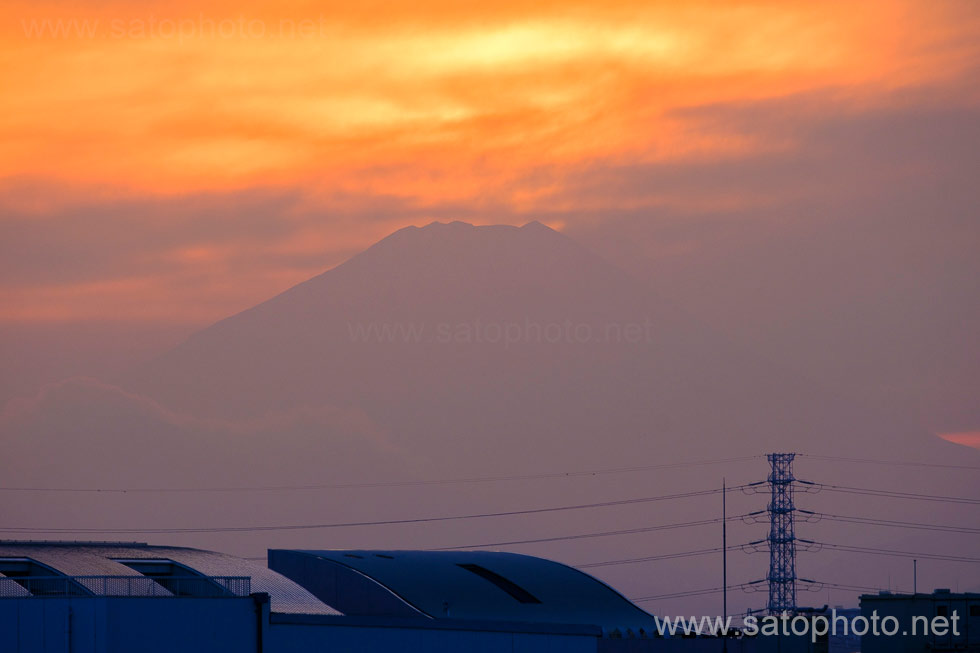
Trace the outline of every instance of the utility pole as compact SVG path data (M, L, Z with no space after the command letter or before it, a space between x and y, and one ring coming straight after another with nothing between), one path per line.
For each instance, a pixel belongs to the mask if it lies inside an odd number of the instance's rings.
M771 472L768 478L771 492L771 499L768 509L770 520L770 531L767 538L770 554L770 565L767 577L769 590L767 610L770 615L793 614L796 610L796 572L795 567L796 545L794 518L795 508L793 497L795 479L792 470L792 463L795 457L795 453L774 453L766 456L771 466Z
M723 476L722 501L723 517L722 521L723 559L723 619L727 624L727 617L728 613L727 606L727 502L727 497L726 480ZM723 633L723 653L727 653L728 650L727 645L728 640L727 633Z

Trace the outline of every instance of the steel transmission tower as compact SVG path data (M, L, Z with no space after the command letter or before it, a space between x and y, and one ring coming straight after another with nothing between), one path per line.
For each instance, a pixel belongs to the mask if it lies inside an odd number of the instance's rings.
M796 544L794 521L795 509L793 495L795 479L792 470L792 463L795 457L795 453L774 453L767 456L771 466L771 472L768 479L771 491L771 500L768 507L770 522L770 531L767 539L770 553L770 564L767 578L769 591L767 610L769 614L795 613L796 609L796 570L795 566Z

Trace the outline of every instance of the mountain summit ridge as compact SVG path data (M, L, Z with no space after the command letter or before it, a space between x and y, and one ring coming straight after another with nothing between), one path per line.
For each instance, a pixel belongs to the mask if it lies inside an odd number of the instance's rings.
M561 233L535 220L518 227L511 225L475 225L461 221L443 222L433 221L421 227L407 226L397 230L343 262L256 305L222 320L191 335L188 342L214 330L224 330L231 323L275 310L291 310L306 316L317 312L316 308L344 310L373 297L379 301L389 301L413 292L413 286L424 283L439 286L438 293L452 292L457 302L464 302L468 296L494 295L486 288L495 284L509 288L530 287L562 293L600 284L631 288L634 293L652 293L629 275Z

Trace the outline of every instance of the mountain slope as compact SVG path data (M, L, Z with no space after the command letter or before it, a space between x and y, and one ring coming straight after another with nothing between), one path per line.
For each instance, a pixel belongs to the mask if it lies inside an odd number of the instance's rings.
M359 407L385 428L390 438L440 460L460 462L475 457L483 463L558 457L570 464L583 459L621 460L632 455L680 457L679 446L711 447L719 453L788 449L873 455L887 446L895 455L934 456L951 447L886 417L873 414L728 342L722 325L700 325L658 299L635 280L558 233L538 223L516 227L434 223L425 228L403 228L347 262L249 310L213 325L133 375L125 384L173 408L212 418L239 418L321 404Z

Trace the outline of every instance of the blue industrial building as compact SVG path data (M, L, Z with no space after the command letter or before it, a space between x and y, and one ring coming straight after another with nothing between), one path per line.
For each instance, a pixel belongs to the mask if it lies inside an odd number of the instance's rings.
M232 651L263 653L306 653L312 651L476 652L615 653L721 650L721 640L701 637L667 639L656 635L655 619L605 584L571 567L531 556L494 552L270 550L268 566L219 553L179 547L153 546L136 543L0 542L0 652L149 653ZM730 653L817 650L805 643L746 638L727 642Z
M540 558L510 553L477 551L310 551L270 550L269 567L301 585L326 603L348 615L400 617L422 619L453 619L561 624L577 623L598 625L608 632L652 631L656 628L652 616L637 607L608 586L592 577L571 567Z

